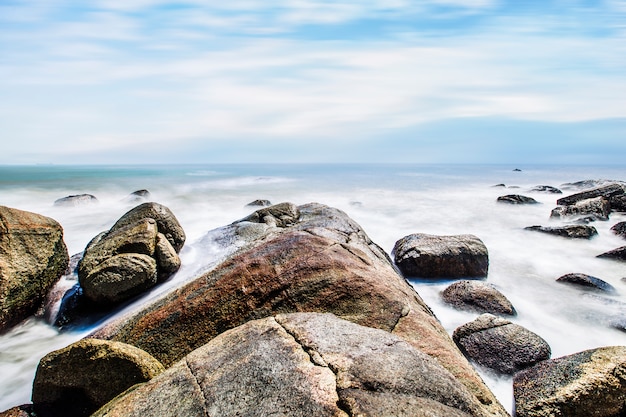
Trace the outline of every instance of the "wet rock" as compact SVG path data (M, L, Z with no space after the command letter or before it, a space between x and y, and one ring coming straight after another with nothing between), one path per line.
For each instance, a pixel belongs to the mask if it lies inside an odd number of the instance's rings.
M515 375L513 385L516 417L564 416L573 417L616 417L626 415L626 346L615 346L588 350L570 355L545 361Z
M504 188L507 186L503 183L501 183L499 184L494 185L491 187L498 188Z
M513 169L514 172L522 172L522 170L517 168Z
M626 193L626 185L618 183L614 183L605 185L590 189L561 198L557 200L557 205L564 206L573 205L582 201L601 197L607 200L613 197L623 195Z
M181 265L181 260L173 247L162 233L158 233L156 238L155 255L155 259L158 267L159 279L163 280L167 278L177 271Z
M258 199L246 204L246 207L268 207L272 205L270 201L265 199Z
M441 294L443 300L447 303L457 308L482 313L490 313L498 315L503 315L516 316L516 311L512 304L503 294L490 284L479 281L467 280L463 280L452 284L445 289Z
M69 256L63 238L63 230L59 223L50 218L33 213L7 207L0 205L0 334L36 312L55 283L63 274L69 262Z
M242 220L257 223L263 223L273 227L279 227L284 228L296 224L300 216L298 207L291 203L281 203L262 209L256 211L244 219Z
M577 286L584 287L610 293L616 292L615 288L611 285L603 280L586 274L578 273L571 273L562 276L557 279L557 282L572 284Z
M626 261L626 246L623 246L606 252L596 256L599 258L604 258L617 260L622 261Z
M396 242L392 253L395 258L395 263L405 276L429 278L470 278L487 276L489 262L487 248L479 238L473 235L438 236L418 233L406 236Z
M94 196L90 194L80 194L78 195L72 195L61 198L54 201L54 206L75 206L89 204L97 203L98 199Z
M453 339L467 357L479 364L503 374L512 374L549 358L551 353L550 347L546 341L536 334L523 327L502 318L497 317L491 314L483 314L475 320L456 329L453 334Z
M0 417L37 417L35 413L31 404L24 404L26 405L17 406L3 412L0 412Z
M610 230L617 235L623 237L621 238L626 238L626 222L620 222L612 226Z
M530 197L514 194L509 195L501 196L497 198L497 202L503 203L516 204L539 204L536 200Z
M133 385L149 380L163 371L163 366L149 354L135 347L121 343L91 339L84 339L65 348L52 352L41 359L37 369L33 385L32 401L37 415L41 417L56 416L87 416Z
M222 334L189 355L153 380L116 399L95 413L94 417L140 416L151 415L203 416L210 415L228 416L249 415L312 416L418 416L441 415L458 417L488 416L472 394L435 360L419 351L402 339L384 331L358 325L338 318L331 314L295 313L252 321Z
M620 196L615 196L610 198L611 211L620 212L626 212L626 195L618 195Z
M553 218L561 218L592 217L597 220L607 221L610 213L610 205L608 200L603 197L597 197L584 200L581 200L571 205L564 206L560 206L552 210L550 217Z
M396 272L387 254L366 235L359 225L339 210L319 204L313 203L291 209L285 205L294 224L279 228L243 219L212 233L216 244L224 243L239 248L226 259L176 290L144 306L126 317L113 321L99 329L91 336L130 343L152 354L169 367L223 332L253 320L288 312L329 312L354 323L384 330L401 337L417 349L431 356L458 378L482 404L488 415L503 416L507 414L456 347L444 329L410 284Z
M538 185L529 190L532 192L536 192L554 194L562 194L561 190L555 187L546 185Z
M585 225L568 225L557 227L546 227L538 225L533 226L525 227L525 230L537 231L540 232L570 238L589 239L598 234L596 227Z
M146 189L142 189L133 192L127 196L125 200L127 203L131 203L135 204L143 202L147 200L151 197L151 193L147 190Z

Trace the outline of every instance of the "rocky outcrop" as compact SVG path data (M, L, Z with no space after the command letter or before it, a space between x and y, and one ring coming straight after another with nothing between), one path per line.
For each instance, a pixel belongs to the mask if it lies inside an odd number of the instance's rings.
M222 334L190 354L159 376L116 399L95 413L94 417L174 416L203 417L207 415L232 416L246 415L313 416L452 416L457 417L488 416L472 394L435 360L419 351L402 339L387 332L358 325L338 318L331 314L295 313L252 321Z
M588 350L571 355L545 361L515 375L513 384L516 417L566 416L571 417L616 417L626 415L626 346L616 346Z
M487 276L489 262L487 248L479 238L473 235L438 236L418 233L407 236L397 241L392 252L395 259L395 263L405 276L428 278L468 278L483 277Z
M497 202L503 203L516 204L539 204L534 198L515 194L508 195L497 197Z
M616 292L616 289L610 284L601 279L586 274L578 273L571 273L562 276L557 279L557 283L558 282L566 283L590 289L593 289L605 292L612 293Z
M613 226L612 226L610 230L617 235L622 237L626 239L626 220L622 222L617 223Z
M551 349L547 342L538 335L523 327L513 323L508 320L489 314L483 314L473 321L457 328L453 334L453 339L468 358L483 366L504 374L512 374L549 358L551 354Z
M21 210L0 206L0 333L35 313L50 289L63 273L68 265L69 257L63 238L63 230L59 223L50 218Z
M536 192L554 194L562 194L561 190L555 187L546 185L538 185L529 190L532 192Z
M575 218L585 217L604 221L608 220L610 212L610 206L609 201L605 198L601 196L593 198L578 201L570 205L560 206L552 210L550 217L553 218Z
M80 194L78 195L72 195L61 198L54 201L54 206L75 206L89 204L97 203L98 199L94 196L90 194Z
M561 198L557 200L557 205L564 206L573 205L582 201L602 197L608 201L613 197L624 195L626 192L626 185L619 183L612 183L609 184L586 190Z
M87 246L78 267L78 278L85 297L98 305L114 305L138 295L155 285L159 279L164 280L179 269L181 263L175 247L181 248L184 243L184 233L175 217L166 207L153 203L145 203L126 213L110 230L95 237Z
M481 313L490 313L498 315L516 316L516 311L511 302L499 291L492 285L480 281L464 280L452 284L445 289L441 294L443 300L447 303L459 309L473 311Z
M574 182L561 184L561 188L567 189L578 190L585 190L593 188L601 187L607 185L616 183L626 185L626 183L622 181L606 179L588 179L590 180L585 180Z
M58 417L87 416L133 385L147 381L162 372L164 368L156 359L140 349L123 343L91 339L84 339L67 347L46 355L39 363L33 385L32 399L35 411L39 417Z
M316 203L299 206L285 203L259 210L245 219L210 233L212 245L225 245L239 249L196 279L129 315L103 327L91 336L133 344L150 353L165 365L170 366L224 332L252 320L293 312L328 312L355 323L384 330L401 337L418 350L432 357L453 374L477 398L489 415L506 415L503 409L456 347L445 330L415 291L396 271L384 251L370 239L358 225L341 211Z
M525 230L537 231L540 232L570 238L589 239L598 234L596 227L585 225L568 225L557 227L548 227L537 225L533 226L525 227Z
M621 261L626 261L626 246L622 246L622 247L617 248L603 253L599 255L596 256L599 258L603 258L616 260Z

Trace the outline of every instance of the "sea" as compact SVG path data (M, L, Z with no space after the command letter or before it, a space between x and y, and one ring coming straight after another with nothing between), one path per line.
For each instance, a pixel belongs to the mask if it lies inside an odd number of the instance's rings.
M182 266L177 274L147 298L167 291L218 261L223 255L207 247L203 237L210 231L247 216L255 209L246 205L258 199L299 204L318 202L340 209L361 225L370 238L390 254L398 239L413 233L441 235L474 234L483 241L489 252L489 272L485 281L492 284L510 299L519 314L510 320L536 333L549 343L554 358L597 347L626 344L626 332L611 326L615 320L626 320L626 262L595 258L598 254L626 245L626 241L609 230L613 225L626 219L626 213L612 213L609 221L593 222L599 234L590 240L571 239L525 230L528 225L558 226L566 222L549 218L558 198L580 191L570 183L586 180L626 180L625 166L373 164L206 164L202 165L72 166L41 165L25 166L0 166L0 204L49 216L61 223L70 255L81 252L92 237L112 226L118 218L138 203L129 197L132 192L144 189L149 191L151 200L169 207L184 228L188 238L181 252ZM41 319L31 318L0 336L0 411L30 402L32 382L40 358L83 337L99 325L61 332ZM454 309L441 301L440 292L454 280L409 279L410 283L431 308L450 335L459 326L475 319L478 314ZM585 290L557 282L557 278L568 273L585 273L606 281L618 290L612 295ZM511 412L513 406L512 379L478 367L479 373L505 407ZM68 206L54 205L56 199L79 194L90 194L98 198L96 203ZM497 202L498 196L518 193L534 198L540 204L512 205ZM532 192L532 187L546 185L560 188L564 194ZM146 300L140 299L129 309Z

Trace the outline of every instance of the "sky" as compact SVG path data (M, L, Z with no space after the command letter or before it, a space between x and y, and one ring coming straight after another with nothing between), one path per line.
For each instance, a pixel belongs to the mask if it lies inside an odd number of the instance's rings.
M191 1L141 0L1 0L0 5L0 164L212 163L217 162L333 162L621 164L626 160L626 0L589 1L585 0L341 0Z

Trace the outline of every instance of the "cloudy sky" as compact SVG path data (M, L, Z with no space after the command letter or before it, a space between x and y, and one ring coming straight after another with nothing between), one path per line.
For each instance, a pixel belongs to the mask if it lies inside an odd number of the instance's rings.
M298 162L413 162L624 163L626 155L626 0L421 0L267 0L263 1L69 0L1 0L0 5L0 164L31 163Z

